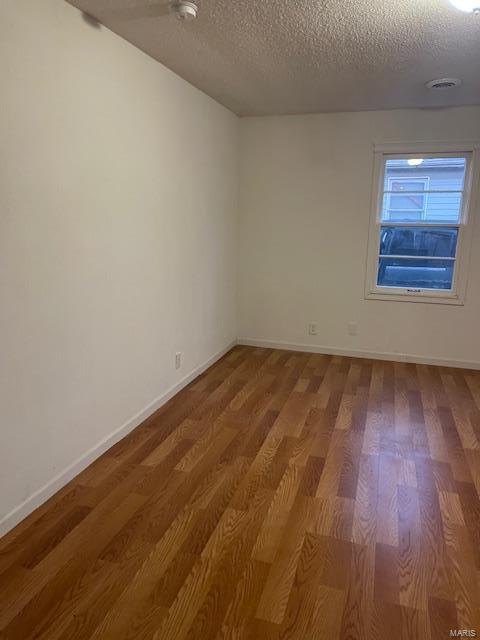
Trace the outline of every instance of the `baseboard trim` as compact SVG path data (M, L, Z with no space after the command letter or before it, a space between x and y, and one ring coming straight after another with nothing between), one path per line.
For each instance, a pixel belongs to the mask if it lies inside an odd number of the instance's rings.
M121 426L95 445L28 498L5 515L0 521L0 537L4 535L34 511L116 443L137 427L186 386L222 357L237 344L236 340L212 356L205 362L159 396Z
M238 338L238 344L240 345L296 351L299 351L329 355L335 355L391 361L442 366L476 370L480 370L480 362L468 361L459 361L434 357L428 357L414 354L381 352L353 349L349 349L301 343L292 343L267 339L247 338Z

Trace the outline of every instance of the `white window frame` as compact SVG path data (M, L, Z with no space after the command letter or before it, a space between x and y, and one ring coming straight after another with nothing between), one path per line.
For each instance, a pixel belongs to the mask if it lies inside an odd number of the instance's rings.
M371 300L381 300L461 305L465 303L472 237L479 201L480 142L430 142L423 142L374 144L374 163L371 210L365 288L365 298ZM377 285L380 248L380 226L401 224L381 220L383 201L386 159L423 158L432 156L445 157L466 157L465 181L459 223L440 223L427 225L437 227L458 228L458 235L454 276L451 290L416 289L400 287L381 286ZM419 222L408 222L408 226L425 226L425 221Z

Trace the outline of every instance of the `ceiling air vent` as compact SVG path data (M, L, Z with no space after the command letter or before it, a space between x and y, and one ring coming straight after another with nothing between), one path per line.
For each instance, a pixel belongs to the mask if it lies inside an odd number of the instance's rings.
M425 86L429 89L436 90L442 90L451 89L457 87L461 85L461 80L456 78L440 78L427 82Z

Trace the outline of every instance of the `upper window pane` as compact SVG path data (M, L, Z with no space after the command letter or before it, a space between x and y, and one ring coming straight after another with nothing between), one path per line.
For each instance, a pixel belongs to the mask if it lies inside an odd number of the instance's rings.
M390 180L400 177L406 180L413 179L414 184L419 180L427 178L429 182L428 189L433 191L444 190L463 190L466 165L466 161L465 157L433 157L435 158L390 159L386 159L385 173L384 190L388 190L388 184ZM413 190L418 190L423 191L424 187L413 184L409 185L407 181L407 186ZM420 164L411 165L412 162L419 162L422 160Z
M466 168L466 158L437 157L436 158L388 159L385 166L384 192L381 216L381 221L398 222L455 223L460 222L462 199Z

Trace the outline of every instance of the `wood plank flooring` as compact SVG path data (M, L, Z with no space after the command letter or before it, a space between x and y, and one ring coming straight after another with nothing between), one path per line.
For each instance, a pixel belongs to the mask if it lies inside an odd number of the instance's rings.
M386 640L439 640L450 637L450 629L480 630L480 372L242 347L235 348L136 430L122 440L0 541L0 639L94 640Z

